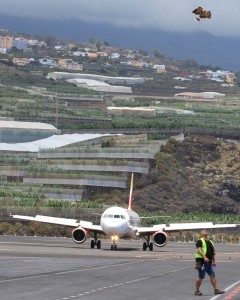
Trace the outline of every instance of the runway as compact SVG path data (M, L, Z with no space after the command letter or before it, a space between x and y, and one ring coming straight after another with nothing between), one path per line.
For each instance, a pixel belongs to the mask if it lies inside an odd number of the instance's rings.
M110 241L102 239L102 250L90 249L90 240L81 245L75 245L71 239L57 238L0 236L0 263L1 267L0 280L1 300L15 300L19 299L30 300L68 300L72 299L81 300L102 300L141 299L182 300L197 299L194 295L194 287L197 273L194 269L195 244L191 243L169 243L163 248L154 247L154 251L142 252L142 241L120 241L117 251L110 251ZM214 296L213 291L208 278L205 279L201 288L203 295L200 299L217 300L240 300L240 245L227 244L229 245L216 244L217 257L216 273L219 286L227 291L224 295Z

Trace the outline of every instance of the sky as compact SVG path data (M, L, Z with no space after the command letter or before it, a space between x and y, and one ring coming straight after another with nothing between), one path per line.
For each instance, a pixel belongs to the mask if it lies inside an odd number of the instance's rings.
M115 25L122 27L149 28L160 29L166 31L186 33L202 30L215 36L234 37L240 37L240 20L239 16L240 4L240 0L1 0L0 10L0 14L5 14L13 16L27 16L39 18L70 19L78 19L86 22L103 23ZM212 19L199 22L195 21L191 11L200 5L206 10L211 10L212 14Z

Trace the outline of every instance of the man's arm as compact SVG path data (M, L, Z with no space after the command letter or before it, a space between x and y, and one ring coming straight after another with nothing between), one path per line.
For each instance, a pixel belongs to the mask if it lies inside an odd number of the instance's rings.
M202 256L205 262L208 262L209 260L204 254L201 247L198 247L197 249L198 253Z

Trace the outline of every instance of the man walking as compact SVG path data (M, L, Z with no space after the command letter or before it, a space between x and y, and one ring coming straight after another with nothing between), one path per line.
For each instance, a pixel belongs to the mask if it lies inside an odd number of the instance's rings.
M200 235L200 239L197 241L196 246L197 249L195 258L196 262L196 267L195 267L198 271L198 279L196 280L196 284L195 295L197 296L201 296L202 294L200 290L200 288L202 281L205 277L206 273L210 276L210 281L214 289L214 294L216 295L225 293L226 292L220 289L219 289L216 281L215 274L214 266L216 266L215 256L214 243L210 240L208 239L208 235L207 230L201 230Z

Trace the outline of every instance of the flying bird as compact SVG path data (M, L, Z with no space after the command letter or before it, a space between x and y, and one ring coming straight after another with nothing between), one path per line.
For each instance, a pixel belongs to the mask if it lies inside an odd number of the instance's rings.
M202 19L210 19L211 17L211 11L207 11L203 9L203 8L199 6L199 7L193 10L192 13L194 13L196 15L195 19L196 21L200 21Z

